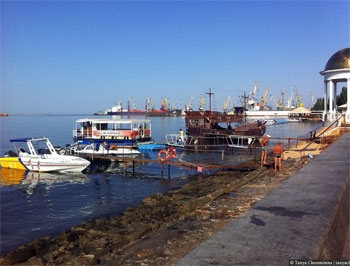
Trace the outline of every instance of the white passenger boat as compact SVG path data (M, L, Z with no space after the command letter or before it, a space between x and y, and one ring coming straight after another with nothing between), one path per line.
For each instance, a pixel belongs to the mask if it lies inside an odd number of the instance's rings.
M0 158L0 163L2 168L9 168L40 172L80 172L87 168L90 164L89 160L75 156L58 154L54 146L53 146L48 138L43 137L39 138L29 138L13 139L9 141L14 144L15 152L9 152L7 156Z
M106 142L110 145L115 145L119 147L136 147L139 145L153 143L151 132L151 120L143 119L94 119L86 118L82 119L76 120L75 124L75 128L73 131L73 138L74 142L79 142L83 144L93 144L91 143L100 144Z
M132 148L133 147L125 148L119 148L118 146L114 145L108 145L107 143L99 144L92 143L92 144L85 145L81 145L77 144L71 146L70 152L73 154L84 155L103 155L122 156L135 157L141 153L137 150Z

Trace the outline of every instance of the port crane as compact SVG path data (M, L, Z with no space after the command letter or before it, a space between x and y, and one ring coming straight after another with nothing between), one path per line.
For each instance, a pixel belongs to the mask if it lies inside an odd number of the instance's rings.
M232 100L230 96L228 96L225 101L223 107L224 112L227 113L228 113L234 110L234 105ZM232 109L228 111L228 108L229 104L232 108Z
M186 106L186 111L189 111L193 110L193 102L194 98L192 96L191 98L187 105Z
M250 96L251 95L255 96L258 90L258 84L256 80L254 83L254 87L252 92L250 92Z
M272 94L271 99L273 101L275 105L277 110L280 110L284 108L284 89L283 89L280 97L278 101L276 99Z
M259 106L263 107L267 105L268 101L269 89L267 86L265 90L264 96L262 96L261 101L259 104Z
M205 98L203 97L200 98L199 106L199 110L204 110L205 108Z
M313 92L310 93L311 103L311 107L313 108L316 102L316 100L314 96Z

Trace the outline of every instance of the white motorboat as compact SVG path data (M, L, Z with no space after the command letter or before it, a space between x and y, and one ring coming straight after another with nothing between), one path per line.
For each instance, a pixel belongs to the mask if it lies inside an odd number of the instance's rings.
M119 147L116 145L108 145L107 143L97 144L93 143L88 145L79 145L79 143L75 145L72 145L71 152L72 153L80 155L102 155L123 156L136 156L140 154L140 152L139 151L132 148Z
M58 154L55 148L51 143L49 139L45 137L39 138L29 138L13 139L9 141L14 144L15 152L11 152L0 159L1 168L8 168L39 172L81 172L89 166L90 162L83 158L77 156Z
M192 138L191 136L186 136L188 135L182 136L179 134L165 134L165 138L168 146L175 147L183 148L184 147L186 143L191 142Z

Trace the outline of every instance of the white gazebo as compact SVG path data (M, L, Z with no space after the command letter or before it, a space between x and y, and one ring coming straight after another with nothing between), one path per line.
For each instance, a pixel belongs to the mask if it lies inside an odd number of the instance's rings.
M331 56L326 65L324 70L319 73L324 77L324 85L325 83L324 92L324 104L323 121L334 121L337 117L337 108L336 104L337 88L337 83L342 82L346 82L347 92L347 104L349 107L350 99L350 94L349 90L350 86L350 48L345 48L340 50ZM346 123L350 122L350 110L348 107L345 116ZM329 98L329 110L327 105Z

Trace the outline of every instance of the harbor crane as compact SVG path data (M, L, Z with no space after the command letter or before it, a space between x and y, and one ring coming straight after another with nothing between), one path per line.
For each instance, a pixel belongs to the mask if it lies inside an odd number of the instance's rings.
M193 110L193 102L194 98L192 96L191 98L187 105L186 106L186 111L189 111Z
M270 99L274 102L274 103L275 104L277 111L279 107L279 103L278 103L273 95L272 94Z
M276 99L272 94L271 99L273 101L275 105L277 110L285 109L284 108L284 89L283 89L280 97L278 101Z
M199 109L200 110L204 110L205 108L205 103L206 105L205 99L206 98L202 97L200 99L199 106L200 104Z
M267 86L265 90L264 96L262 96L261 103L260 101L259 106L264 107L266 104L267 106L268 101L269 89Z
M128 100L128 110L130 110L130 103L132 106L133 110L136 110L137 109L137 105L133 100L133 98L130 98L129 102Z
M225 101L223 107L224 112L227 113L228 113L234 110L234 105L232 100L230 96L228 96ZM228 106L229 104L232 108L232 109L228 111Z
M316 102L316 100L314 96L313 92L310 93L311 103L311 107L313 108Z
M255 96L258 90L258 84L256 80L254 83L254 88L252 92L249 93L254 96L254 94Z

